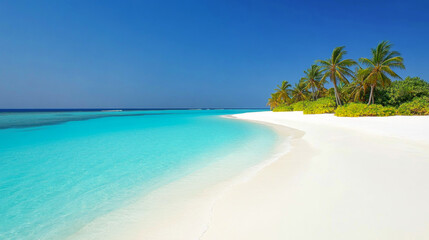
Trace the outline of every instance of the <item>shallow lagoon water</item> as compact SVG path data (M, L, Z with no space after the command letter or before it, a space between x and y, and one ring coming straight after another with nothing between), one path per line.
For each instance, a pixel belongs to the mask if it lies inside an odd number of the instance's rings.
M271 151L277 136L270 128L258 125L220 117L224 115L251 111L253 110L164 110L160 111L85 112L0 113L0 162L2 166L0 170L0 239L65 239L98 217L126 206L141 197L162 186L207 166L227 155L246 150L246 159L237 159L239 167L245 168L258 163Z

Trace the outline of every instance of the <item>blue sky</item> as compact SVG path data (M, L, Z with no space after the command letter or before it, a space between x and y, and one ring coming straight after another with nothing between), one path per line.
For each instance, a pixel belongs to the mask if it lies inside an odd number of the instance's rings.
M418 76L429 81L429 18L427 11L429 4L424 1L262 1L206 1L202 0L186 1L10 1L0 0L0 108L122 108L231 107L264 107L267 99L277 84L284 80L295 83L315 60L328 58L334 47L345 45L350 58L368 57L372 47L383 40L390 40L405 59L406 70L399 72L401 76Z

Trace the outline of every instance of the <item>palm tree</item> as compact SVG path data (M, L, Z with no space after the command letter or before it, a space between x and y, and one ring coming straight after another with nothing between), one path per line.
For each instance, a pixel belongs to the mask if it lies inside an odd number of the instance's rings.
M324 84L325 83L321 81L320 84L318 92L318 95L316 96L321 97L326 97L329 93L329 89L325 88Z
M277 85L277 88L275 89L278 94L279 99L280 99L284 102L282 103L287 103L291 101L290 94L291 90L289 89L291 86L292 85L287 82L289 81L282 81L282 83L281 85Z
M271 110L276 107L280 105L281 103L279 96L279 94L277 91L276 93L272 93L270 98L268 100L267 106L271 106L270 107Z
M300 81L299 83L295 84L294 88L291 91L292 96L292 100L295 102L307 100L308 98L308 93L306 85L305 86L304 82Z
M321 80L322 78L322 73L320 69L320 66L314 65L312 65L308 70L304 71L305 77L301 78L301 80L306 87L307 90L311 88L312 94L312 98L314 101L319 94L322 82ZM316 95L316 91L317 89L317 93Z
M348 81L346 77L353 77L353 71L348 68L357 64L354 60L350 59L342 59L347 52L343 49L346 47L342 46L334 49L331 58L326 60L318 60L317 62L321 64L321 70L324 74L321 80L323 81L329 76L330 79L334 86L335 95L336 103L337 105L341 105L341 101L338 90L337 85L337 78L341 82L346 83L347 85Z
M364 101L369 85L366 80L367 76L368 76L367 71L366 71L360 67L356 69L356 73L352 83L348 86L350 93L350 98L355 102L360 102Z
M406 69L403 63L403 59L398 51L391 51L392 44L387 41L383 41L374 49L372 49L372 59L360 58L359 61L368 67L364 70L367 75L366 80L369 85L371 89L368 104L374 103L374 88L378 85L385 86L390 85L391 81L389 77L401 79L399 75L392 70L392 68Z
M339 97L340 97L341 103L347 103L349 102L351 97L349 85L351 84L346 84L342 82L341 81L338 85L337 89Z

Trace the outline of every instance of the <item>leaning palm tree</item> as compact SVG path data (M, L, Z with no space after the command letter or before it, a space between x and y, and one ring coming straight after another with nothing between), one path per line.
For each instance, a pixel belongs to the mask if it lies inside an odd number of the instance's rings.
M372 59L364 58L360 58L359 61L368 67L364 70L367 75L366 80L369 85L371 89L368 104L374 103L374 88L378 85L385 86L390 85L391 81L390 77L395 78L401 79L399 75L392 70L392 68L406 69L403 63L403 59L398 51L391 51L392 44L387 41L383 41L374 49L372 49Z
M319 66L315 65L312 65L308 70L304 71L305 77L301 78L301 80L306 87L306 90L311 89L312 94L312 98L314 101L319 94L319 93L322 81L321 82L322 76L323 76Z
M276 93L272 93L271 96L268 100L267 106L270 106L270 110L271 110L276 107L280 105L281 104L281 100L279 96L279 94L277 91Z
M287 103L291 101L290 94L291 90L289 88L292 86L286 81L282 81L282 83L281 85L277 85L276 92L283 103Z
M341 105L341 98L340 98L337 86L337 80L346 84L348 83L347 77L353 77L353 72L350 67L357 64L354 60L350 59L342 59L347 52L343 49L346 47L342 46L334 49L331 58L326 60L320 60L316 61L321 64L321 70L324 74L321 80L323 81L329 76L330 80L334 86L335 97L337 105Z
M299 83L295 84L294 88L291 91L292 99L294 102L303 101L307 100L309 98L309 94L307 90L306 86L304 82L300 81Z

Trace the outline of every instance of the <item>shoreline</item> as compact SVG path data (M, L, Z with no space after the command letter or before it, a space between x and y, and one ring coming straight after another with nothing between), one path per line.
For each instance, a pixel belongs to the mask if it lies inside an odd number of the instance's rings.
M220 160L184 177L159 188L155 190L135 203L107 214L96 219L74 234L67 238L72 240L81 239L152 239L161 240L178 239L176 240L202 239L210 224L213 209L219 199L240 184L247 181L260 171L277 160L281 156L290 151L289 131L295 131L289 128L287 135L278 133L285 128L269 124L263 124L277 135L276 144L271 152L259 160L258 163L234 170L233 175L220 177L216 175L221 170L228 169L228 162L235 162L243 153L244 149L225 156ZM231 119L232 115L220 116ZM153 202L157 202L154 209ZM122 216L128 216L125 220ZM256 123L249 121L252 125Z
M150 201L162 201L158 209L148 209L144 201L107 215L93 223L69 239L152 239L157 240L178 239L214 240L221 239L275 239L326 239L425 239L429 237L429 205L429 195L426 190L429 186L429 134L428 117L339 118L331 115L304 115L300 112L284 113L262 112L252 112L222 117L265 125L275 131L280 138L274 151L266 158L229 178L207 185L196 185L185 193L179 192L212 172L207 168L163 187L150 196ZM127 210L132 217L125 222L108 222L112 215L127 215ZM92 231L96 227L103 233L90 237L86 231ZM142 212L145 208L154 214L135 216L135 212ZM217 169L225 169L225 165L218 163ZM408 123L408 127L397 128Z
M284 113L260 112L240 114L233 116L241 120L284 126L306 132L303 136L294 140L292 150L282 158L263 169L253 178L247 182L238 186L217 203L209 229L201 240L224 239L315 239L390 239L429 239L429 194L427 190L429 186L429 117L338 118L331 115L304 115L300 112Z

